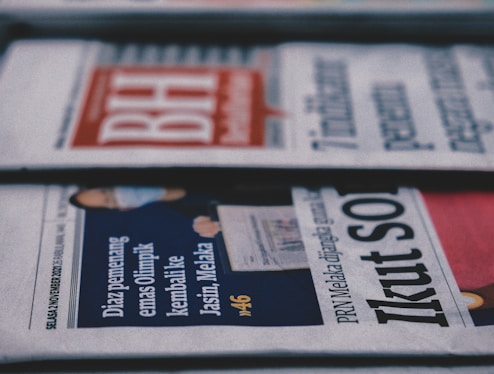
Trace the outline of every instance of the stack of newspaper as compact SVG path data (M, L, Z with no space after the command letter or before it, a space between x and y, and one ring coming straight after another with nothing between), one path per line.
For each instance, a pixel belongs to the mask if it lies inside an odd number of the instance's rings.
M67 372L73 360L92 360L95 368L105 360L120 369L130 359L146 359L140 364L161 361L168 368L214 370L213 359L235 359L229 368L281 366L288 372L292 363L326 371L332 364L349 370L348 357L362 370L371 361L376 371L391 372L404 364L429 372L448 366L450 370L492 369L494 350L494 229L494 191L491 184L462 189L445 183L424 187L385 183L372 177L372 171L398 171L470 175L481 173L489 183L494 168L494 47L488 44L339 43L327 41L286 42L273 44L170 44L155 40L137 43L60 38L9 40L0 64L0 168L2 175L18 175L20 180L0 183L0 361L0 370L30 368L43 363ZM203 17L190 1L108 2L113 6L79 1L39 1L37 15L33 3L2 1L0 15L7 30L16 19L43 30L40 21L50 23L42 9L64 4L54 19L79 7L85 17L107 16L118 7L117 19L124 20L135 11L142 16L151 9L183 17ZM420 3L408 18L402 10L416 3L407 1L385 11L382 3L362 6L367 18L399 14L417 26L423 17L467 13L464 30L492 32L494 2ZM272 178L229 178L231 169L260 172L304 170L316 174L342 170L366 173L366 183L351 183L343 177L315 185L295 176L289 185ZM322 9L321 20L359 10L353 2L318 4L297 2L282 5L282 14L296 19L300 13L312 18ZM273 12L274 2L234 10L222 2L211 2L211 14L233 13L243 21ZM75 172L82 183L20 184L21 176ZM83 177L89 169L125 174L126 183ZM193 173L185 181L173 178L177 171ZM189 359L205 365L194 367Z

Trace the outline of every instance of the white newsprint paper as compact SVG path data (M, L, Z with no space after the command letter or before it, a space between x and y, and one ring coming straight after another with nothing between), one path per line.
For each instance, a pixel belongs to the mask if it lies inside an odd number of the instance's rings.
M494 194L487 192L430 192L404 188L373 192L331 187L308 189L299 186L288 191L285 201L263 198L259 188L257 202L244 190L212 191L158 187L109 186L87 189L75 186L7 185L0 186L0 217L2 250L0 254L0 358L3 363L39 360L90 358L150 358L247 355L278 356L331 356L388 357L493 355L494 317L492 242L494 238L491 228L494 211ZM239 232L238 239L222 232L239 226L229 221L242 215L276 222L270 229L275 240L300 239L306 254L306 266L271 269L259 257L246 267L235 268L237 252L255 255L255 249L245 236L256 236L251 231ZM213 200L223 212L205 213ZM295 251L284 244L276 252Z
M52 16L63 15L74 15L77 11L83 16L91 15L94 17L111 15L113 19L123 18L129 14L136 15L146 14L146 12L156 12L161 15L171 14L175 16L198 15L207 20L208 16L223 13L246 17L271 15L270 20L277 21L275 15L281 16L292 15L309 16L318 14L325 17L359 14L373 17L378 20L383 21L379 16L391 14L409 20L419 20L425 16L464 15L459 20L463 25L467 25L478 16L477 20L487 20L483 17L487 13L491 18L494 7L491 0L402 0L398 1L392 0L253 0L135 0L112 0L98 1L76 0L0 0L0 9L7 15L14 17L33 16L39 11L38 18L48 15ZM263 24L263 20L257 20L258 24ZM218 22L218 18L211 21Z
M284 44L273 47L221 47L217 46L134 44L113 45L87 41L21 41L13 44L6 53L0 76L0 168L13 170L21 168L32 169L92 167L201 167L340 168L494 170L494 48L466 45L447 46L320 44Z

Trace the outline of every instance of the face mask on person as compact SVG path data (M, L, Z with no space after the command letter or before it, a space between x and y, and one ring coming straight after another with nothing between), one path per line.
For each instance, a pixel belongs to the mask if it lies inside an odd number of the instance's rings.
M118 186L114 188L114 196L117 204L119 208L123 209L136 208L144 205L158 200L162 198L166 193L166 189L161 187L133 186Z

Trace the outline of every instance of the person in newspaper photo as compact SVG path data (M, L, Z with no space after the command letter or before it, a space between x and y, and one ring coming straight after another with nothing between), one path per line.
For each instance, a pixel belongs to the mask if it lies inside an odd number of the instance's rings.
M248 187L240 187L225 191L188 190L180 187L135 185L137 186L106 186L86 188L82 188L70 197L70 203L79 208L86 209L105 209L127 211L140 208L149 204L158 203L164 204L188 217L193 218L193 228L196 233L205 238L212 238L221 230L220 223L210 217L212 204L220 202L228 204L253 205L267 205L272 206L291 205L290 191L279 187L270 188Z
M114 186L86 188L78 191L71 196L70 201L74 206L87 210L103 209L127 212L153 204L162 204L164 209L169 209L192 220L191 226L194 232L203 238L214 238L223 245L229 254L232 270L241 271L266 271L308 268L305 252L294 210L288 195L278 188L274 190L258 188L234 188L228 191L197 191L176 187L148 186ZM244 243L257 243L249 246ZM232 250L241 247L242 251ZM217 237L221 230L222 235Z
M192 325L253 325L258 326L289 325L317 325L322 323L321 314L289 190L246 188L216 190L154 186L112 186L108 187L83 188L72 194L69 200L73 206L84 209L84 222L80 293L77 327ZM119 302L112 299L116 294Z
M187 199L187 192L184 188L151 186L115 186L113 187L103 187L83 189L71 196L70 201L74 206L85 209L115 209L123 211L139 208L148 204L157 202L170 203L176 209L184 205ZM203 237L210 238L214 237L220 230L219 222L214 221L204 212L199 211L197 216L193 217L193 228L196 233ZM178 209L183 212L185 209Z

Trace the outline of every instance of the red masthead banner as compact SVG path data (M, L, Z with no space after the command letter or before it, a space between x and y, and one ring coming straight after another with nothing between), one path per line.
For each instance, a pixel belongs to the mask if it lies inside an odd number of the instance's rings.
M260 146L264 145L264 118L271 113L265 106L263 81L261 73L253 69L141 67L101 67L94 69L74 138L72 143L74 147L99 147L128 145L165 146L232 146L237 147Z

